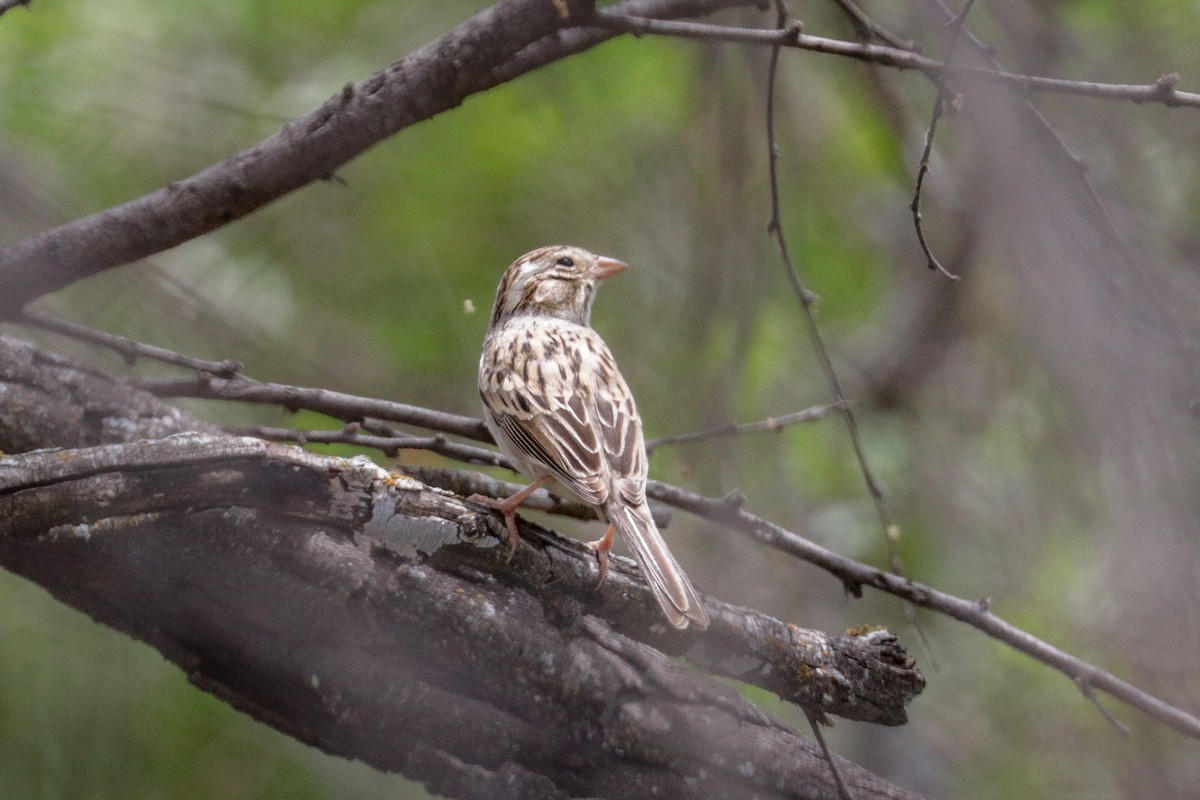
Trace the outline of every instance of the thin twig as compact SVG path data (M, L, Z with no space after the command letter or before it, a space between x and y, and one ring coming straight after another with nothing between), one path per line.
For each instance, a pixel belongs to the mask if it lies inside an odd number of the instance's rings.
M866 39L876 39L898 49L913 51L918 50L914 41L902 39L891 33L875 22L851 0L833 0L851 21L859 35Z
M1087 679L1081 676L1077 676L1075 680L1078 687L1083 694L1094 706L1103 717L1123 736L1127 738L1131 737L1131 732L1130 728L1118 720L1102 705Z
M815 738L830 768L838 793L840 800L853 800L845 783L840 770L826 741L821 728L821 720L817 714L805 707L804 712L812 730Z
M1156 308L1154 321L1165 323L1167 343L1179 351L1181 362L1186 365L1189 383L1194 396L1198 382L1195 349L1188 337L1179 334L1177 317L1163 296L1160 287L1146 275L1141 259L1136 256L1117 227L1107 206L1092 180L1085 160L1076 154L1040 110L1027 98L1021 98L1026 112L1049 142L1062 156L1066 165L1073 170L1099 215L1108 239L1148 291L1150 299ZM981 41L965 25L960 27L961 36L995 73L1002 71L996 56L996 48ZM943 23L948 24L957 16L942 0L926 0L927 4L940 16ZM1173 90L1179 75L1171 73L1161 77L1154 85ZM1163 334L1153 325L1147 324L1146 328L1162 340Z
M391 457L397 457L402 450L418 450L435 453L466 463L510 468L506 459L496 451L451 441L441 434L430 436L382 436L359 432L355 423L338 430L305 430L269 426L233 427L227 429L231 434L249 436L274 441L291 441L303 444L347 444L378 450Z
M866 44L803 34L790 29L768 30L699 23L661 20L604 12L590 17L588 25L640 35L647 34L691 39L785 47L841 56L903 70L918 70L934 81L945 72L951 72L954 80L960 82L971 80L1008 86L1019 91L1058 93L1137 103L1156 103L1172 107L1200 107L1200 93L1179 91L1176 87L1178 75L1170 73L1149 84L1117 84L1059 79L965 66L948 70L942 62L911 51L877 44Z
M884 531L890 554L892 569L898 573L902 570L895 542L898 528L893 521L885 501L885 492L867 462L856 419L841 385L816 319L814 307L818 296L805 286L791 258L781 219L781 205L778 168L779 151L776 133L775 93L781 44L772 48L768 70L766 108L766 120L771 213L768 230L776 241L787 278L800 302L807 332L824 374L847 427L853 450ZM801 35L798 25L787 26L787 13L781 1L777 0L777 26L795 37Z
M200 359L163 348L59 319L37 311L25 310L18 315L16 321L26 325L42 328L64 336L102 346L117 352L132 366L140 358L147 358L171 365L193 370L201 374L224 378L232 378L244 368L243 362L230 359L215 361Z
M239 377L235 380L215 379L206 380L188 379L137 379L129 382L136 387L162 397L184 397L239 401L282 406L289 410L308 409L345 421L360 421L371 417L462 436L478 441L493 443L491 435L482 421L475 418L383 400L352 395L331 390L255 381Z
M814 406L800 411L769 418L761 421L740 424L731 422L702 431L659 437L646 442L646 449L648 454L663 446L702 441L719 438L782 430L786 426L822 419L831 413L842 409L842 403L836 403Z
M1066 653L995 615L987 604L961 598L830 551L781 526L743 510L741 497L711 498L657 481L648 481L647 497L710 521L721 522L763 544L814 565L837 577L853 593L858 594L865 585L956 619L1058 671L1077 683L1081 680L1186 735L1200 740L1200 719L1079 658ZM473 429L474 433L461 434L478 441L492 441L481 421L400 404L292 386L253 384L269 391L209 395L216 398L282 405L292 410L308 407L297 398L323 399L318 410L330 414L326 395L337 395L344 411L358 410L358 416L368 416L361 411L396 405L408 410L403 421L411 425L416 417L435 424L438 420L455 420L453 430L431 427L449 433ZM471 448L473 458L491 453L492 463L501 464L502 457L482 448ZM246 381L213 381L213 386L241 383ZM432 444L441 446L437 437L425 437ZM178 388L178 380L169 383Z
M944 61L947 70L940 75L936 83L936 90L930 122L925 134L923 149L916 178L914 195L910 205L913 221L919 244L926 258L928 268L939 272L950 280L959 280L958 275L951 272L936 258L929 245L922 225L921 202L924 181L929 172L929 163L937 125L943 113L946 91L946 79L965 20L976 0L967 0L961 11L950 23L950 36Z

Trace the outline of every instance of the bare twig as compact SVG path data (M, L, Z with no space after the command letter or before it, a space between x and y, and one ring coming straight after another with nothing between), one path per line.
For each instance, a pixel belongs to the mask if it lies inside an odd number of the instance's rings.
M538 49L542 59L519 57L531 45L552 40L591 13L588 0L507 0L482 10L444 36L357 83L350 84L313 111L288 123L279 133L201 171L128 202L97 212L0 249L0 318L9 318L36 298L98 272L158 253L232 222L297 189L327 179L343 165L395 133L461 104L463 100L570 53L552 46ZM689 16L749 4L754 0L640 0L614 7L651 15ZM585 48L606 37L580 44Z
M782 430L789 425L819 420L834 412L842 409L842 403L835 403L811 407L803 410L756 422L739 424L732 422L701 431L660 437L646 442L646 451L650 453L663 446L702 441L719 438Z
M140 358L146 358L221 378L231 378L238 374L244 366L242 362L230 359L215 361L200 359L163 348L59 319L37 311L25 310L17 318L18 322L48 330L75 339L103 346L120 354L130 366Z
M851 21L859 35L865 39L876 39L898 49L916 51L916 44L910 40L905 40L891 33L875 22L851 0L834 0L835 4L844 12Z
M950 72L954 80L961 82L969 80L1008 86L1018 91L1070 94L1101 99L1200 108L1200 93L1179 91L1176 87L1178 75L1170 73L1149 84L1114 84L1043 77L965 66L948 70L943 63L911 51L881 45L852 42L798 33L791 29L771 30L643 18L605 12L597 14L589 21L591 25L638 35L648 34L693 39L785 47L841 56L903 70L918 70L934 81L944 72Z
M936 82L936 90L930 122L925 134L923 151L920 160L915 183L914 195L910 205L914 226L921 249L926 258L928 268L939 272L950 280L958 280L958 276L948 270L934 255L929 245L922 225L921 202L924 181L929 171L929 162L937 126L943 112L946 92L946 73L944 72ZM950 23L950 36L943 63L949 71L964 22L972 7L975 0L967 0L961 11Z
M391 457L398 457L401 450L418 450L435 453L466 463L510 468L506 459L495 451L451 441L441 434L430 436L381 436L359 432L357 424L353 423L339 430L304 430L264 426L229 429L230 433L275 441L290 441L302 444L345 444L378 450Z
M346 421L360 421L371 417L462 436L478 441L493 443L493 439L482 421L475 418L372 398L363 397L325 389L261 382L241 378L236 380L216 379L205 380L189 379L141 379L130 382L137 387L162 397L187 397L238 401L282 406L289 410L307 409Z
M822 723L817 714L806 708L804 712L814 736L828 764L836 786L840 800L853 800L844 781L837 763L826 741L821 727Z
M778 66L782 43L772 48L768 69L766 106L766 120L771 211L768 229L777 244L785 273L800 303L807 332L823 372L847 427L854 453L885 533L893 569L900 573L901 567L895 541L898 528L892 520L884 498L884 491L867 462L856 419L844 392L816 321L814 307L818 296L805 286L791 258L781 219L781 205L778 169L779 153L776 134L775 91L777 83ZM777 1L777 26L792 37L801 35L797 24L787 27L787 14L782 2Z
M1107 721L1123 736L1127 738L1131 737L1131 732L1128 726L1116 719L1103 705L1099 700L1087 679L1077 676L1075 681L1080 690L1087 699L1092 703L1101 715Z

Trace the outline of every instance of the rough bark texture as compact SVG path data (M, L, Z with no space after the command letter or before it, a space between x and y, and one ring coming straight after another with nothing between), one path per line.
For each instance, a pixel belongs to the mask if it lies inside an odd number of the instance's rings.
M710 600L713 626L707 633L676 633L663 625L634 567L619 560L602 590L595 589L594 563L585 547L533 525L523 525L524 543L511 563L505 560L495 519L462 499L361 459L324 458L297 448L207 432L167 434L206 425L142 393L0 336L0 447L11 451L45 443L75 449L29 452L0 459L0 564L39 583L94 618L151 644L184 669L195 683L264 721L319 748L421 779L434 791L457 797L836 797L828 766L813 744L722 685L667 658L677 654L704 671L741 678L821 712L889 724L904 722L903 706L923 685L910 660L886 631L832 638ZM849 763L841 762L857 798L912 796Z

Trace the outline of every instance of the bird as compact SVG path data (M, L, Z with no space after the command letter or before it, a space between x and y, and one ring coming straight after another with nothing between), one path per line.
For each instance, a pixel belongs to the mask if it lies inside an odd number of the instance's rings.
M707 629L710 619L699 596L668 547L654 521L646 499L647 460L642 423L631 392L607 344L589 325L598 284L627 267L627 263L573 246L558 245L539 248L519 257L508 267L499 284L480 358L478 379L486 426L513 466L533 483L504 500L474 494L471 499L503 513L512 557L519 540L515 520L516 508L542 486L573 496L593 509L609 525L604 536L588 545L596 554L602 585L616 531L628 543L666 619L677 629Z

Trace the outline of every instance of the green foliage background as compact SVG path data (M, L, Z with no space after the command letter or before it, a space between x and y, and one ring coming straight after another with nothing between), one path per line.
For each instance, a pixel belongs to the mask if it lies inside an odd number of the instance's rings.
M594 317L638 395L650 437L785 413L830 400L770 238L763 107L766 52L746 48L648 39L615 41L483 95L372 150L325 183L310 187L202 240L67 289L39 307L192 354L245 360L248 374L477 414L474 368L496 281L511 259L540 244L575 242L634 265L604 288ZM899 548L912 577L961 595L991 598L998 613L1048 640L1197 712L1194 648L1152 659L1144 651L1197 635L1196 550L1113 521L1114 466L1159 453L1113 453L1099 432L1084 428L1073 396L1021 316L1023 292L1001 234L981 237L959 261L965 281L949 290L924 268L906 210L933 91L924 79L810 53L784 55L779 118L786 230L807 283L820 294L819 320L861 416L866 448L904 531ZM357 0L296 5L276 0L36 2L0 17L0 234L4 243L153 190L253 144L338 91L447 31L483 3ZM1122 741L1068 680L951 621L922 614L929 652L891 598L847 599L831 577L677 513L670 535L696 583L711 594L823 630L864 622L891 626L920 659L930 683L903 730L876 730L844 723L832 731L835 749L903 785L939 796L1020 797L1035 795L1196 797L1197 744L1117 706L1135 738ZM155 653L58 605L35 586L0 575L0 785L11 798L422 798L421 787L305 748L195 690ZM1137 246L1152 254L1168 286L1193 299L1199 193L1196 112L1046 96L1038 105L1081 156ZM886 565L886 545L842 426L834 419L765 436L660 450L652 474L709 493L744 490L754 508L846 555ZM970 23L1014 71L1144 84L1168 70L1200 75L1194 3L981 2ZM938 253L959 253L972 219L973 130L952 115L943 122L924 212ZM912 8L867 2L868 12L937 53L935 27ZM928 350L907 350L906 312L917 307L953 309ZM812 33L853 37L832 3L804 2L796 8ZM269 410L195 405L213 419L327 426ZM880 388L889 353L899 352L912 373ZM1183 566L1167 580L1125 559L1132 555ZM122 364L59 340L45 341L114 371ZM796 725L803 717L767 695L756 699ZM762 26L769 20L747 11L728 20ZM1095 374L1101 393L1118 377Z

